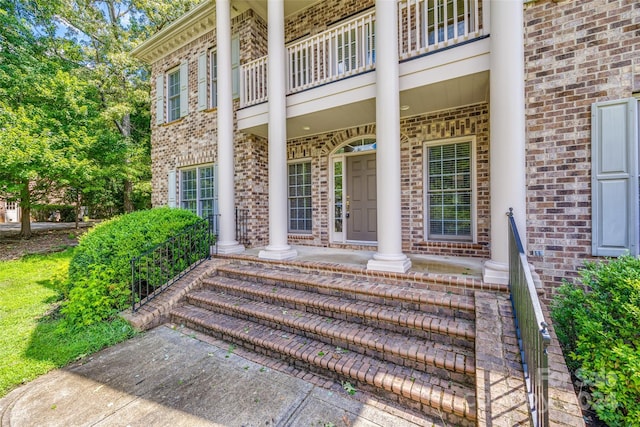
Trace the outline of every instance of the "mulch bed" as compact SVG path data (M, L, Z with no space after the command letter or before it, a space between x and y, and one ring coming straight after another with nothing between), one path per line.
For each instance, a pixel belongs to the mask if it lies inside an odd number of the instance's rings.
M73 229L40 230L34 230L31 239L21 239L17 231L7 232L0 234L0 261L15 260L29 254L41 254L53 252L62 251L71 246L77 245L78 240L78 236L85 232L86 228L77 229Z

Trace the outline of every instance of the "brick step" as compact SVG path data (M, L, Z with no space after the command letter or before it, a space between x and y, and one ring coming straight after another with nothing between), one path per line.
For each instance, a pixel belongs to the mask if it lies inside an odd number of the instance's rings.
M272 286L286 287L316 292L346 298L374 303L380 305L393 305L408 309L439 315L445 315L457 318L475 320L475 303L472 295L464 295L451 292L450 287L446 287L442 290L413 288L408 286L402 286L368 281L370 277L362 278L347 278L326 273L320 274L299 269L276 268L258 263L244 263L234 262L218 267L218 275L255 281Z
M475 388L458 383L406 367L383 361L355 352L345 352L332 345L249 321L189 305L173 308L171 315L174 322L183 323L190 328L201 331L272 357L284 358L294 364L316 372L353 383L357 389L373 392L387 399L399 402L408 400L426 414L440 418L453 425L471 426L475 424Z
M508 285L486 283L480 278L462 274L433 273L421 271L409 271L405 273L386 272L369 270L364 266L325 261L295 260L281 261L277 260L259 259L255 255L243 254L231 254L227 255L216 255L217 258L228 260L235 264L273 269L277 269L327 275L338 276L343 279L365 279L371 283L380 283L391 285L401 286L405 288L424 289L447 292L462 295L473 296L474 291L480 290L489 291L508 292Z
M475 360L472 350L454 347L449 343L443 344L404 334L398 334L366 325L354 323L346 320L339 320L320 315L228 294L206 289L192 292L187 299L189 303L196 306L258 323L326 343L336 347L365 354L403 366L423 371L458 382L473 385L475 372ZM312 301L313 295L307 299Z
M396 306L390 306L347 298L266 284L221 276L215 276L203 280L204 285L216 290L254 299L331 318L357 323L411 336L416 336L428 340L470 348L474 347L475 329L473 321L462 319L456 319L441 315L437 316Z

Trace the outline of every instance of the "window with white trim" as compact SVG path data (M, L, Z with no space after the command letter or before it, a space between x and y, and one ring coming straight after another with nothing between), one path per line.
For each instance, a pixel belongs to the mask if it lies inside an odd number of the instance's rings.
M450 240L473 241L473 215L474 209L472 141L460 141L426 146L426 191L427 219L426 234L430 240Z
M306 162L302 163L293 163L288 165L288 231L295 233L310 233L312 230L312 209L311 186L311 162Z
M239 98L240 91L239 87L240 75L240 53L239 38L238 36L234 36L231 41L231 50L232 84L232 93L233 99ZM218 104L217 98L218 78L218 62L217 51L216 49L212 49L209 54L209 104L209 108L215 108Z
M471 19L472 2L468 2L468 0L425 0L422 4L422 33L421 37L423 46L437 44L459 37L465 36L470 32L474 31L474 25Z
M174 121L180 118L180 68L177 68L167 73L167 121L169 122Z
M188 72L189 68L188 61L182 61L178 66L167 71L156 75L156 98L155 100L156 124L159 125L175 121L189 114L188 83Z
M180 207L190 211L206 219L217 212L217 196L215 174L215 165L207 165L180 170Z

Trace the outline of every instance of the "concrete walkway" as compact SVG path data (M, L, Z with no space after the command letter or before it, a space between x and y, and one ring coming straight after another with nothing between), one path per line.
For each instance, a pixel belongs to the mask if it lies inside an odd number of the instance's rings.
M351 398L344 391L325 389L303 380L247 360L234 353L234 349L215 346L165 326L160 326L142 335L95 354L83 361L45 375L13 391L0 401L0 427L43 426L321 426L415 426L405 419L399 418L381 409Z
M75 222L31 222L31 227L32 231L53 230L75 229ZM0 235L14 233L21 231L21 224L18 222L13 222L9 223L0 223ZM79 222L79 228L86 228L95 225L95 222Z

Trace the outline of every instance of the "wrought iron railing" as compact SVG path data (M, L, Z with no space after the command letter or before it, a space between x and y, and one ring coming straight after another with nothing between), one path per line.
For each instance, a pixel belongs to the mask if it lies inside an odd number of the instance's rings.
M236 238L239 243L246 246L249 245L248 230L249 209L244 209L236 208L235 215L236 213Z
M178 234L164 242L157 245L131 260L132 290L132 310L136 311L164 291L170 286L206 259L210 257L211 245L215 243L216 233L217 215L207 220L202 220L186 228Z
M544 427L549 425L548 368L548 347L550 343L550 337L530 269L513 216L513 211L511 207L508 214L509 220L509 285L516 322L516 326L527 388L529 403L534 427Z

